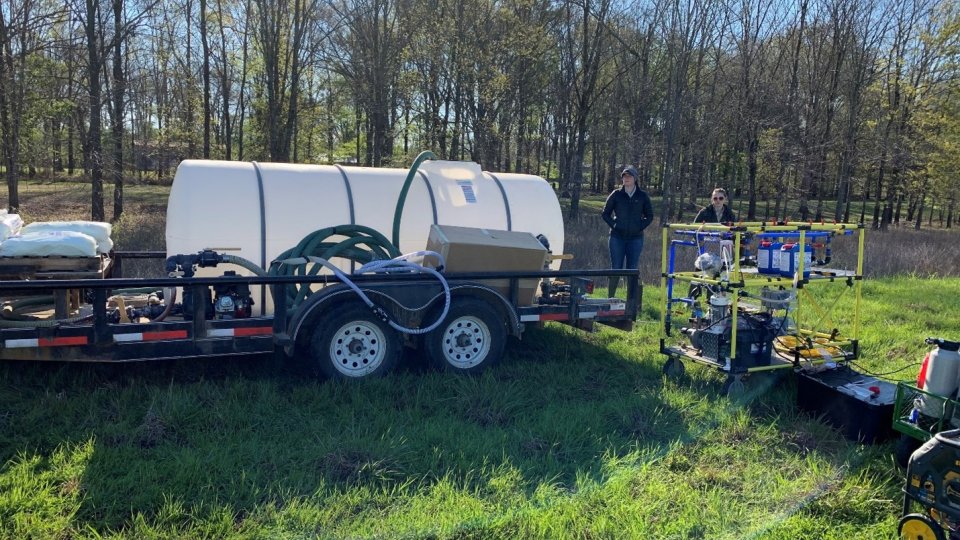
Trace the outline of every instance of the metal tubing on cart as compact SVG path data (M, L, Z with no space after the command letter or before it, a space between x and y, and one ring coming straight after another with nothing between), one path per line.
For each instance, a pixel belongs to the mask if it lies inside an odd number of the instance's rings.
M662 229L661 279L660 281L662 294L666 295L665 301L666 308L662 310L661 317L661 326L666 336L670 334L667 324L668 312L670 310L671 302L670 296L667 292L667 249L669 228L665 225Z
M798 284L803 282L804 278L803 277L805 266L805 261L806 231L801 230L799 234L799 246L798 267L795 273L795 279Z
M865 243L865 237L866 229L861 227L859 232L858 247L857 270L855 280L855 285L856 292L855 296L854 329L852 339L859 340L860 328L861 293L862 293L863 259Z
M738 317L740 294L733 294L733 300L731 306L731 326L730 352L731 366L736 357L738 325ZM734 247L731 256L734 260L733 274L739 277L741 284L743 281L740 269L740 259L739 255L741 234L734 234ZM728 283L730 276L730 269L728 269Z
M675 266L675 246L680 245L696 246L696 242L688 241L674 240L670 242L669 257L667 261L667 273L671 275L673 274ZM672 294L673 288L673 279L666 283L667 307L669 308L673 303L673 298Z
M744 222L731 225L709 224L669 224L670 229L693 229L693 225L696 225L696 230L705 231L732 232L736 231L741 232L795 232L799 230L814 231L841 231L863 229L862 224L842 223L831 224L821 223L778 224L774 225L757 222Z
M731 283L729 280L723 281L724 280L712 279L703 277L696 272L682 272L678 273L667 273L666 276L675 279L692 282L716 285L727 285Z

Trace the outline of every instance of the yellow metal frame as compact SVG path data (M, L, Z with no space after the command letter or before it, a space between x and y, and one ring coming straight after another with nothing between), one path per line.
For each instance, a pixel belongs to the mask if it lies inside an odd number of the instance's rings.
M731 375L737 347L738 309L740 305L739 291L762 285L777 284L793 289L795 293L812 284L847 283L852 279L854 293L852 321L852 333L847 337L813 328L797 328L797 337L800 341L816 339L816 348L838 348L848 354L847 358L855 358L858 352L865 238L865 229L861 224L845 223L772 223L750 222L730 226L715 224L670 224L662 227L661 289L664 300L661 314L662 352L671 356L678 356L717 367L718 363L689 352L694 349L666 345L671 336L666 324L672 298L668 297L668 283L674 282L719 285L732 292L730 349ZM741 268L739 253L743 238L760 233L798 233L800 254L806 250L807 234L811 231L829 232L832 236L854 231L858 236L856 269L852 272L848 270L820 270L803 279L805 257L799 257L797 270L792 279L746 272ZM733 241L733 268L728 270L726 279L707 279L692 271L668 272L668 252L671 234L675 231L730 233ZM797 367L802 354L796 354L793 361L780 360L778 364L745 368L745 373ZM801 319L801 307L805 304L797 294L797 303L792 315L798 326ZM814 311L820 310L823 317L829 319L829 310L825 311L804 291ZM816 364L827 362L829 358L804 357L802 362Z

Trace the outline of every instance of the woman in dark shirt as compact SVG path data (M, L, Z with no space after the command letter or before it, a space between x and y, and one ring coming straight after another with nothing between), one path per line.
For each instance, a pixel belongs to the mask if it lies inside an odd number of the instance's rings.
M622 187L610 193L605 204L602 217L610 228L609 247L612 269L636 269L643 246L643 231L653 220L652 204L648 195L637 186L638 174L634 166L628 166L621 174ZM619 280L618 276L610 279L608 290L609 297L614 297Z
M712 193L711 200L711 204L705 207L699 211L694 220L695 223L732 223L736 222L736 217L726 204L727 194L723 188L715 188Z

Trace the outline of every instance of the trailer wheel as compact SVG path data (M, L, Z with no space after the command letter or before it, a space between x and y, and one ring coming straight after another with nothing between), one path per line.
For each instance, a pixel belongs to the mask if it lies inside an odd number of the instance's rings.
M721 391L721 393L727 396L731 400L736 401L744 399L747 393L746 376L736 375L729 375L723 385Z
M425 336L426 349L430 358L439 368L459 373L473 374L478 373L500 361L503 355L506 339L506 329L501 317L494 308L487 303L476 299L454 299L444 322L437 328Z
M345 379L355 379L381 376L392 370L398 362L402 349L400 337L395 330L375 316L368 307L358 304L353 304L332 310L321 318L311 338L311 354L313 362L320 372L332 378Z
M899 439L897 442L895 449L895 459L898 465L906 469L910 458L914 451L918 449L922 444L922 442L906 434L901 434Z
M678 380L682 378L685 372L685 367L679 357L675 356L669 356L669 357L663 366L662 371L667 378L673 380Z
M908 514L900 519L898 527L898 535L900 539L921 540L944 540L945 536L941 528L932 519L925 515L921 514Z

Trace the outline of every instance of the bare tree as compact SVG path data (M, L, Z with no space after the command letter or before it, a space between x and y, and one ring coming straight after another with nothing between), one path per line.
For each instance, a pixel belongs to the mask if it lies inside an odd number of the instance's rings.
M220 57L221 61L219 66L220 84L220 91L222 99L221 112L221 126L225 148L224 154L225 160L230 160L232 156L232 140L233 136L230 111L231 89L229 54L225 30L226 24L224 17L223 0L216 0L218 25L220 41Z
M304 62L309 52L307 47L313 27L313 18L318 10L318 2L314 0L255 0L259 25L257 42L263 61L264 83L267 100L263 126L267 136L267 147L271 160L284 162L290 160L292 144L296 126Z
M124 43L124 29L123 18L124 4L123 0L113 0L114 29L113 44L113 64L112 68L113 104L111 115L111 128L114 148L113 155L112 177L114 184L113 203L113 221L118 220L123 213L123 172L123 150L124 118L126 83L124 76L124 66L125 60L122 48Z
M608 0L570 0L563 7L563 18L561 34L561 53L563 76L569 89L569 122L562 152L561 164L565 164L562 174L567 180L571 192L570 218L578 217L581 188L583 180L583 167L588 137L587 129L590 118L599 96L598 90L600 75L606 64L614 59L609 47L609 35L606 25L612 2Z
M400 17L401 2L397 0L357 0L351 4L343 0L332 5L339 21L330 63L333 70L348 81L353 87L358 107L366 119L366 140L367 148L365 162L370 165L379 166L392 155L392 118L391 109L396 100L394 93L401 66L401 53L407 45L409 35L404 30Z
M30 0L12 1L7 6L0 2L0 127L3 133L0 139L8 189L8 206L11 211L17 211L20 205L19 194L19 181L21 130L26 103L25 97L29 83L27 76L28 56L44 47L45 31L51 23L55 14L44 10L44 4Z

